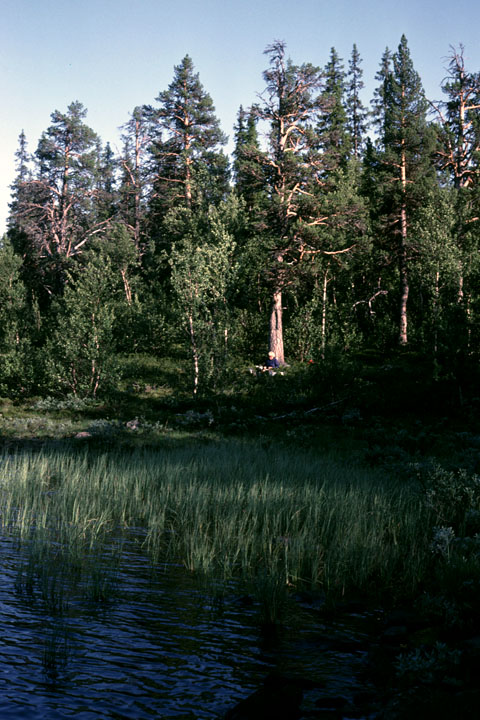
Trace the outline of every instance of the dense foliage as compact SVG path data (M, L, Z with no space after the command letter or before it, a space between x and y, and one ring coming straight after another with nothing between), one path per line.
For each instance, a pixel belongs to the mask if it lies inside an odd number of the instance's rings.
M55 111L33 154L21 132L8 230L0 245L0 393L7 397L31 394L93 396L108 392L117 379L117 355L139 353L178 358L190 367L190 385L195 396L220 387L232 370L260 362L271 348L281 362L325 362L395 348L409 348L429 367L432 381L459 377L477 364L480 327L480 74L465 68L462 47L451 50L440 100L426 98L404 36L395 52L382 55L370 112L363 106L361 57L355 45L347 69L333 47L325 68L291 62L281 41L267 47L263 89L255 106L239 109L231 168L223 147L227 144L212 103L188 54L175 69L171 84L152 103L136 107L123 127L123 148L118 158L86 123L86 109L76 100L63 112Z

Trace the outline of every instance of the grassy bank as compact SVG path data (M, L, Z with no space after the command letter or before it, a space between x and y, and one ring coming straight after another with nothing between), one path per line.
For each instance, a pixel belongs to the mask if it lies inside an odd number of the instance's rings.
M400 356L387 363L379 357L353 366L289 367L281 377L250 374L246 368L236 371L222 389L192 400L184 374L173 363L138 357L125 361L123 380L116 392L103 399L31 398L20 402L0 401L0 523L3 536L18 544L20 555L17 588L31 600L43 602L49 611L60 612L79 595L97 603L114 598L125 546L149 556L154 572L168 572L173 563L199 579L208 594L239 593L258 608L260 625L280 624L294 616L302 623L302 598L327 611L352 599L380 607L409 608L409 626L398 642L390 647L388 636L382 640L388 656L382 654L375 672L385 676L385 687L406 682L414 697L444 681L443 656L463 657L461 671L452 671L456 686L468 687L472 654L467 642L480 633L476 609L480 601L480 431L476 388L429 380L412 359Z
M281 595L293 589L313 588L334 599L356 595L394 599L414 596L438 574L432 567L433 528L453 528L458 537L465 534L464 514L477 509L477 490L464 502L477 466L480 437L473 422L474 400L445 417L427 405L422 413L412 414L412 402L431 393L408 358L400 356L386 364L378 359L356 364L289 367L278 377L252 375L247 369L235 371L223 390L191 401L183 370L170 362L139 356L123 360L123 379L116 393L105 399L35 398L17 404L4 400L0 406L1 466L1 521L4 532L13 533L48 568L48 554L75 559L76 567L88 568L81 556L93 555L129 528L141 528L143 548L157 565L180 562L190 571L220 579L239 578L252 588Z

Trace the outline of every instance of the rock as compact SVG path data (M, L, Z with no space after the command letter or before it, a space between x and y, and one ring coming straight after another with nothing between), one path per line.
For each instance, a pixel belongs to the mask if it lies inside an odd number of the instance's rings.
M87 439L92 437L91 433L90 433L87 431L80 431L74 436L76 440L77 439Z
M297 720L300 716L300 707L303 697L303 691L300 683L276 673L272 673L264 680L264 685L230 710L224 716L225 720Z

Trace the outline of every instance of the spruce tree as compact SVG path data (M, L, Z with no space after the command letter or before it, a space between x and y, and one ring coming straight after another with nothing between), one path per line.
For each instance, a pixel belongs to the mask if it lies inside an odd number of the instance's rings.
M11 186L11 201L9 205L9 210L8 225L11 229L16 228L17 232L22 230L28 225L28 213L26 212L27 188L29 182L31 178L31 157L28 151L28 143L23 129L19 135L18 144L18 149L15 154L16 162L16 176L14 181Z
M97 163L96 196L96 200L94 205L97 222L101 222L110 220L116 215L117 209L116 177L117 167L117 163L112 149L108 141L103 149L100 143L98 143L97 152L98 156Z
M315 280L314 291L320 311L321 356L325 357L328 343L346 345L345 318L355 300L352 296L352 280L347 279L357 255L364 255L365 238L367 227L364 201L360 196L361 167L358 157L361 140L360 108L358 70L356 79L355 96L356 127L352 126L349 116L349 100L347 78L342 61L333 47L325 70L325 89L322 95L324 109L316 128L320 152L316 160L317 164L319 185L316 192L317 212L322 214L324 219L317 231L317 245L323 248L322 252L316 254L314 269ZM354 61L359 62L358 53Z
M398 340L401 346L408 343L408 314L407 310L410 287L409 278L409 265L416 240L411 235L410 230L416 208L420 207L428 192L436 182L432 161L434 136L427 120L427 104L419 75L414 69L406 39L403 35L397 51L393 56L391 65L388 51L383 57L381 69L378 75L381 83L377 91L375 101L375 115L379 134L378 138L376 160L374 164L377 181L381 186L377 198L377 209L381 222L378 230L391 239L390 251L395 259L398 272L399 287Z
M245 202L247 212L251 215L255 207L261 200L265 185L265 174L263 164L259 162L260 146L257 129L257 117L251 108L247 113L241 105L237 117L237 123L234 127L235 148L233 154L233 171L235 191Z
M380 66L375 76L375 78L378 84L373 95L371 114L374 128L376 131L377 137L381 139L384 135L386 122L385 116L386 112L386 90L388 81L392 71L392 54L387 46L382 56Z
M22 129L19 139L18 149L15 155L16 159L16 177L11 186L11 201L9 205L8 228L8 239L18 256L23 257L23 263L19 270L24 279L30 278L28 285L32 286L31 279L37 275L38 259L38 254L30 239L35 234L34 205L37 194L37 188L32 182L31 156L28 152L26 136Z
M346 81L346 95L347 123L352 143L352 148L353 156L358 159L361 156L368 127L368 112L364 105L361 98L361 92L364 88L363 73L361 66L362 61L358 50L356 44L354 44L349 62L349 68Z
M345 104L346 76L343 64L336 51L333 47L330 53L330 58L324 70L324 87L322 98L325 111L320 117L316 129L322 154L322 166L323 172L327 177L331 172L345 167L352 150L352 137L349 130Z

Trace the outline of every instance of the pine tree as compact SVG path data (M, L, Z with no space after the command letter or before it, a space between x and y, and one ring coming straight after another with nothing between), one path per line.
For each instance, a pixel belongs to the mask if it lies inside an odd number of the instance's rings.
M181 206L191 209L218 202L225 194L228 188L228 159L221 149L227 140L220 128L211 97L205 92L188 54L174 70L174 77L167 91L161 92L157 98L159 108L148 108L152 123L151 163L153 175L153 194L151 206L154 215L161 220L169 209Z
M38 228L41 232L39 249L42 254L62 256L68 258L78 253L93 231L92 223L97 165L97 134L83 122L87 112L81 103L73 101L68 108L67 113L56 111L51 116L52 124L41 136L35 155L37 169L34 181L44 195L44 201L38 211Z
M149 114L144 108L137 106L133 111L129 120L122 128L123 151L120 160L119 209L119 216L133 235L135 245L138 252L142 251L146 238L145 220L147 211L146 202L150 189L149 179L150 175L148 148L151 142L152 133Z
M454 188L460 190L480 183L479 155L480 151L480 73L467 72L464 59L464 49L462 45L458 50L452 47L447 70L448 74L442 85L442 89L447 99L434 105L440 126L438 152L440 169L448 175L453 183Z
M36 283L49 293L55 292L63 286L65 266L71 259L80 253L90 238L95 235L106 221L100 221L96 211L98 168L98 136L83 122L87 111L80 102L72 102L64 114L57 110L51 116L52 124L41 136L34 157L34 169L31 177L21 183L22 193L16 197L15 213L12 217L12 238L21 254L25 256L28 267L28 279L31 286ZM19 237L18 230L23 231Z
M441 87L447 99L433 105L437 113L438 129L437 160L443 181L453 188L453 200L455 208L455 222L454 235L459 254L458 261L458 284L457 299L458 311L466 330L464 334L456 332L456 343L462 334L464 345L472 345L471 329L474 325L474 318L472 312L474 289L479 283L478 251L480 244L480 73L469 72L465 65L463 45L459 49L451 48L447 70L447 75Z
M258 116L270 125L267 151L258 154L258 162L264 164L266 183L265 188L269 203L262 243L269 257L267 274L272 300L270 315L270 347L280 362L284 362L283 331L283 291L298 281L300 268L313 267L317 258L337 256L350 250L343 245L346 236L339 229L347 226L353 231L357 209L347 185L342 182L341 168L331 187L327 187L334 167L333 160L340 162L339 144L327 152L326 134L322 141L314 130L329 110L332 93L324 93L323 75L320 69L309 64L297 66L285 58L285 44L277 41L265 50L270 60L270 67L264 73L266 88L262 96L262 103L255 108Z

